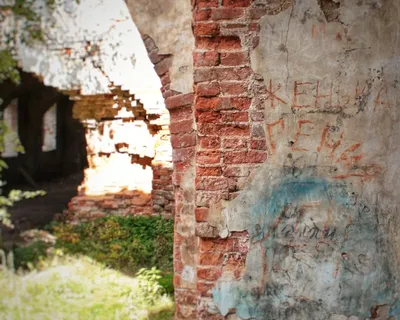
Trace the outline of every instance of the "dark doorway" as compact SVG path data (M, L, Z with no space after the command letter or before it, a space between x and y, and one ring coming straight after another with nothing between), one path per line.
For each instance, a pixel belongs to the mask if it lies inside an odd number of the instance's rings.
M77 194L77 189L83 178L83 170L87 167L85 131L81 123L72 116L73 102L66 96L51 87L47 87L31 74L22 73L21 82L18 86L8 82L0 85L0 96L3 101L1 107L3 119L18 138L24 150L24 153L16 153L17 144L12 138L6 139L5 149L2 156L8 166L1 177L8 183L3 187L3 191L6 195L11 189L17 189L25 191L38 190L45 190L47 195L19 202L10 209L12 221L15 226L13 230L3 228L3 238L16 238L21 231L33 228L42 227L51 221L56 213L60 213L67 207L69 200Z

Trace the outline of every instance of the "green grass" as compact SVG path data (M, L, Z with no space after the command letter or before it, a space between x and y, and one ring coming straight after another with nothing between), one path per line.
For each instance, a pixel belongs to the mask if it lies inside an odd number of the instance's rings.
M112 320L117 319L124 320L139 319L166 320L172 319L174 311L174 304L172 299L159 284L159 273L155 269L141 271L137 277L130 277L118 271L110 269L88 257L59 256L42 260L42 269L29 271L19 274L10 269L3 266L0 272L0 319L21 320L68 320L72 319L83 320Z
M134 276L139 269L155 267L162 271L159 283L169 294L173 294L173 276L172 272L173 266L173 221L164 219L160 217L127 217L109 216L111 217L100 218L90 222L77 225L58 223L53 223L47 228L57 239L53 249L59 249L66 254L73 255L83 255L91 258L107 267L115 269L129 275ZM26 246L14 249L15 262L16 268L28 268L34 266L40 266L41 260L46 257L50 244L37 240Z
M59 223L53 223L46 228L57 238L55 244L49 244L37 238L28 245L14 249L6 266L4 256L0 274L0 319L11 320L62 320L66 319L99 320L172 320L174 315L172 262L173 246L173 221L157 217L123 217L111 216L78 225ZM18 268L18 272L11 271Z

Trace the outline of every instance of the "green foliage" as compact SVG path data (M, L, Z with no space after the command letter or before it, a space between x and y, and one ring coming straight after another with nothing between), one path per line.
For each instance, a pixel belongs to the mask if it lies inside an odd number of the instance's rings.
M37 266L40 261L45 259L47 255L47 250L49 247L49 245L42 241L37 241L25 247L19 247L14 250L14 259L16 268L21 267L32 269Z
M159 282L160 286L162 286L166 293L171 294L175 293L174 292L174 287L173 280L174 277L172 272L161 272L161 277L158 282Z
M78 225L62 224L53 224L52 229L58 240L56 246L63 249L67 253L75 254L77 253L87 255L111 267L119 269L129 273L133 273L141 267L156 267L162 270L168 271L172 271L173 257L172 259L173 245L173 221L164 219L161 217L131 217L109 216L111 217L100 218L88 223Z
M154 296L158 294L163 293L163 287L158 283L161 278L161 272L154 267L150 269L143 268L138 271L136 275L138 281L138 285L143 295L145 302L150 305L154 305L155 303Z
M11 222L9 213L8 208L13 206L15 203L24 199L30 199L38 196L46 194L44 191L31 191L11 190L7 196L3 195L2 185L3 187L5 184L5 182L1 181L2 171L7 168L6 162L0 157L0 223L11 228L13 227ZM0 120L0 152L4 152L4 146L5 138L6 134L9 134L7 126L4 121ZM16 143L18 152L24 152L23 148L19 141L18 137L15 132Z
M18 84L20 83L20 75L17 69L17 63L14 58L10 50L8 49L4 49L6 50L0 50L0 84L5 81L5 80L10 79L13 83Z
M25 274L24 284L22 278L12 275L14 283L22 288L28 288L24 293L9 286L0 293L0 316L5 315L17 320L42 319L124 319L171 320L174 314L174 307L171 297L173 293L172 257L173 239L173 221L157 217L125 217L111 216L78 225L73 225L54 222L46 228L52 230L57 239L54 247L48 243L37 241L27 246L14 249L15 266L18 270L29 269L29 276ZM5 274L0 270L0 285L6 286ZM30 302L27 304L17 304L17 299ZM119 269L122 273L110 270L108 267ZM58 268L61 276L56 276ZM73 265L71 270L71 260Z

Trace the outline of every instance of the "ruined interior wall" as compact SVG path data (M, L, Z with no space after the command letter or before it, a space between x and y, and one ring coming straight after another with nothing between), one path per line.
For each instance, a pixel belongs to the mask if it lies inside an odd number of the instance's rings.
M85 179L79 191L80 195L71 201L70 210L82 218L111 214L161 214L168 217L173 217L174 207L172 180L172 152L169 127L169 114L165 107L164 98L178 93L170 89L169 71L172 61L170 55L158 54L158 47L152 48L152 60L124 1L120 0L114 1L85 0L79 1L55 1L51 9L41 1L35 1L33 8L40 18L43 34L43 41L27 43L21 41L25 20L5 9L0 35L1 39L12 33L16 40L15 52L19 65L23 70L36 74L46 85L50 85L77 99L74 108L76 118L84 122L93 123L93 128L87 127L88 161L90 166L85 172ZM139 101L140 107L134 110L134 115L128 114L133 111L124 107L135 100ZM119 101L113 101L116 90L122 90L117 94ZM89 11L92 19L86 19Z
M161 84L146 51L138 30L133 22L126 4L123 0L106 1L92 0L76 0L55 1L53 6L49 6L46 0L38 0L33 2L33 9L40 19L43 41L23 42L24 31L28 22L10 10L4 9L2 13L3 19L1 23L0 34L0 48L4 47L7 39L11 36L15 41L15 51L18 64L24 71L36 74L45 85L54 87L60 90L80 90L81 94L88 95L110 93L110 85L119 86L133 94L145 104L148 109L157 110L164 107L163 98L160 92ZM92 19L86 19L89 11Z
M196 150L196 232L199 237L199 250L197 270L197 304L196 317L200 319L349 319L395 319L399 314L399 233L397 181L399 154L396 142L400 137L397 123L399 98L398 91L399 50L397 41L399 5L396 1L304 1L196 0L194 4L194 33L196 37L194 57L195 109L198 144Z
M173 213L172 160L169 126L169 116L166 109L163 115L149 114L142 104L126 91L119 89L113 89L112 94L104 95L84 96L78 95L74 96L70 93L75 102L74 107L74 117L84 123L86 128L86 139L89 165L84 174L84 180L78 190L78 195L69 203L69 211L80 221L110 214L117 215L142 215L161 214L165 217L171 217Z

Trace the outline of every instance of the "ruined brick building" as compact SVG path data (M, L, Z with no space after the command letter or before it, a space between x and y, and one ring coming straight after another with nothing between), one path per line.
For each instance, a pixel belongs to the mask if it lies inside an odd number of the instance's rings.
M70 0L61 8L68 28L68 14L88 22L80 12L91 12L97 29L77 24L76 39L69 39L71 32L42 48L20 52L22 69L40 76L44 84L58 88L74 101L74 116L85 124L89 165L78 197L71 201L70 210L85 218L107 214L164 214L175 218L174 250L176 319L288 319L400 319L400 235L399 231L400 169L399 138L400 2L396 0L151 0L106 1L84 0L77 6ZM56 76L46 61L52 61L59 67Z

